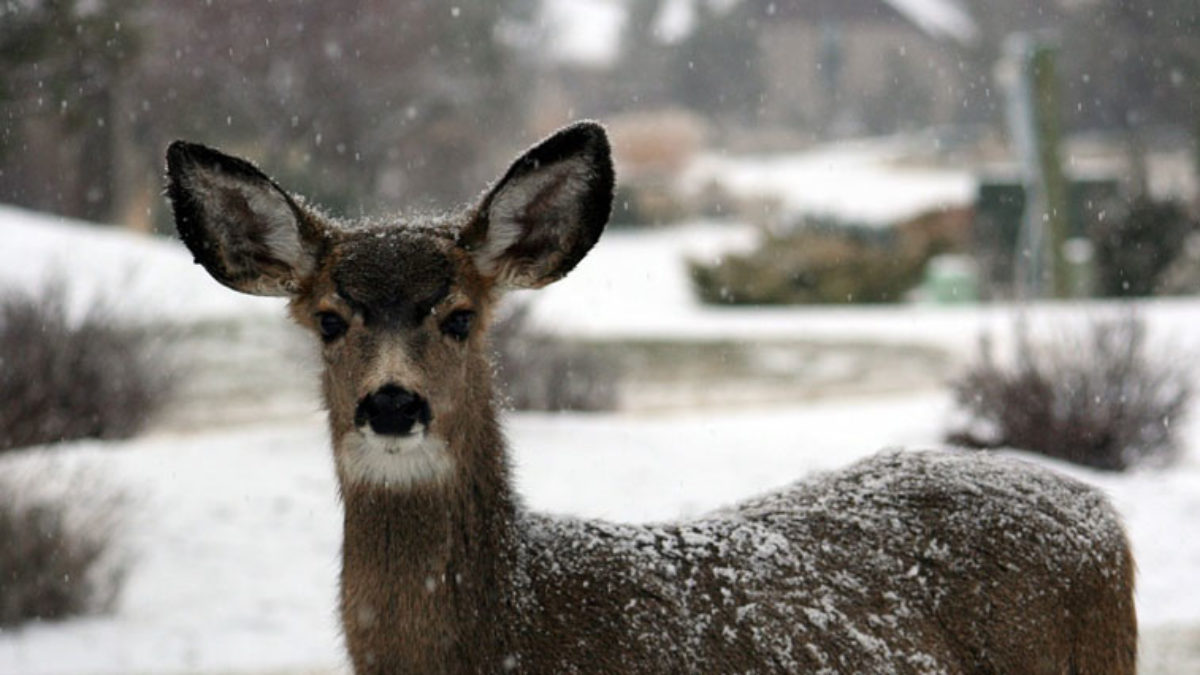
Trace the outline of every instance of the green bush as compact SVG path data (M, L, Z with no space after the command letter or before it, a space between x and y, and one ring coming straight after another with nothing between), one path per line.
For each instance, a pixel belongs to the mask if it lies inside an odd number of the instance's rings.
M951 383L957 406L966 413L966 424L947 435L948 442L972 448L1016 448L1104 470L1120 471L1146 460L1171 460L1178 449L1177 429L1188 408L1191 392L1190 373L1178 367L1178 359L1153 359L1146 353L1144 324L1133 318L1123 320L1095 322L1084 335L1067 335L1052 343L1035 345L1020 332L1012 364L999 364L993 357L990 340L984 341L979 359Z
M806 229L789 235L768 235L757 249L748 253L727 255L712 264L689 260L689 272L694 286L702 301L715 304L769 305L815 303L883 303L900 301L906 292L919 282L929 256L925 248L895 244L840 231Z
M1179 203L1171 201L1158 201L1142 196L1131 203L1125 213L1098 222L1094 227L1092 234L1096 252L1097 287L1101 295L1112 297L1149 296L1161 291L1168 271L1186 248L1185 244L1190 236L1200 231L1200 226Z

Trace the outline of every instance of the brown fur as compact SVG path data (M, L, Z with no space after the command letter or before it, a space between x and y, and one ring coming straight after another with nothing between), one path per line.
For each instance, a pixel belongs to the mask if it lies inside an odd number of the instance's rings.
M274 183L244 162L182 144L169 153L172 200L184 239L217 280L248 292L289 292L294 320L318 332L323 312L345 320L346 332L325 339L323 387L345 510L341 615L348 650L357 673L816 673L1134 673L1136 645L1132 557L1113 508L1095 490L1028 464L980 455L888 453L690 522L638 526L548 517L525 511L511 492L506 447L497 422L484 334L502 288L541 286L568 273L600 235L611 201L613 175L602 130L586 123L560 132L522 157L475 209L438 223L343 226L299 207L290 226ZM355 421L355 404L383 386L404 387L427 399L432 415L424 434L439 441L434 461L397 474L391 467L410 450L379 450ZM467 309L477 320L464 341L443 332L443 322ZM242 200L232 209L225 192L189 189L189 185L229 185ZM254 262L230 251L255 251Z

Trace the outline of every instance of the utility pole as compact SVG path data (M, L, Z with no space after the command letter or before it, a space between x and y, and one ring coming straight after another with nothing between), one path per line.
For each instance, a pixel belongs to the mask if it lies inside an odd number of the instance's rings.
M1059 95L1056 69L1057 49L1054 38L1045 34L1017 33L1007 39L999 73L1007 91L1007 113L1009 130L1020 162L1025 196L1025 210L1018 237L1014 281L1019 299L1070 296L1070 276L1064 252L1069 227L1067 186L1058 153L1061 136L1058 106Z

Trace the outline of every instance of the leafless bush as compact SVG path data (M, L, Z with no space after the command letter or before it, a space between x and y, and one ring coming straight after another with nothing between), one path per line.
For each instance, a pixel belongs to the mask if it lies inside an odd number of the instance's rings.
M618 366L608 359L552 336L534 333L529 327L527 306L520 306L497 322L492 331L492 346L495 352L500 389L511 407L522 410L544 410L548 411L577 410L593 411L614 409L617 401Z
M102 303L81 320L73 321L68 315L62 284L50 283L38 295L11 292L0 298L0 450L80 438L125 438L137 433L162 406L171 390L169 373L164 369L159 348L147 331L122 325Z
M19 481L9 474L0 481L0 573L0 629L34 621L47 621L110 610L123 584L126 568L118 543L126 503L122 495L89 473L79 472L70 477L67 488L54 494L36 494L27 487L61 480L61 475L49 475L62 469L53 466L25 476Z
M1118 471L1147 460L1167 461L1178 451L1175 431L1187 408L1191 393L1190 374L1178 368L1178 361L1152 359L1145 351L1145 325L1136 318L1093 322L1084 334L1065 337L1053 343L1034 345L1026 334L1018 332L1014 363L1004 366L995 360L990 340L984 339L979 360L952 384L956 402L968 415L966 427L948 435L948 442L979 448L1014 447L1100 469Z

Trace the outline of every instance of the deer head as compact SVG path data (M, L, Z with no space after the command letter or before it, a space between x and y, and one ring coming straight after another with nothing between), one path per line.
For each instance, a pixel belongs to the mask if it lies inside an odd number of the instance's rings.
M614 178L607 139L600 125L584 122L562 129L521 156L475 206L448 216L343 222L329 218L286 191L250 163L193 143L175 142L168 150L168 191L180 235L197 260L218 282L243 293L288 297L291 317L318 337L324 362L323 385L341 483L398 486L442 480L467 458L470 436L491 418L491 367L484 348L484 335L494 304L505 289L541 287L568 274L598 240L610 213Z

